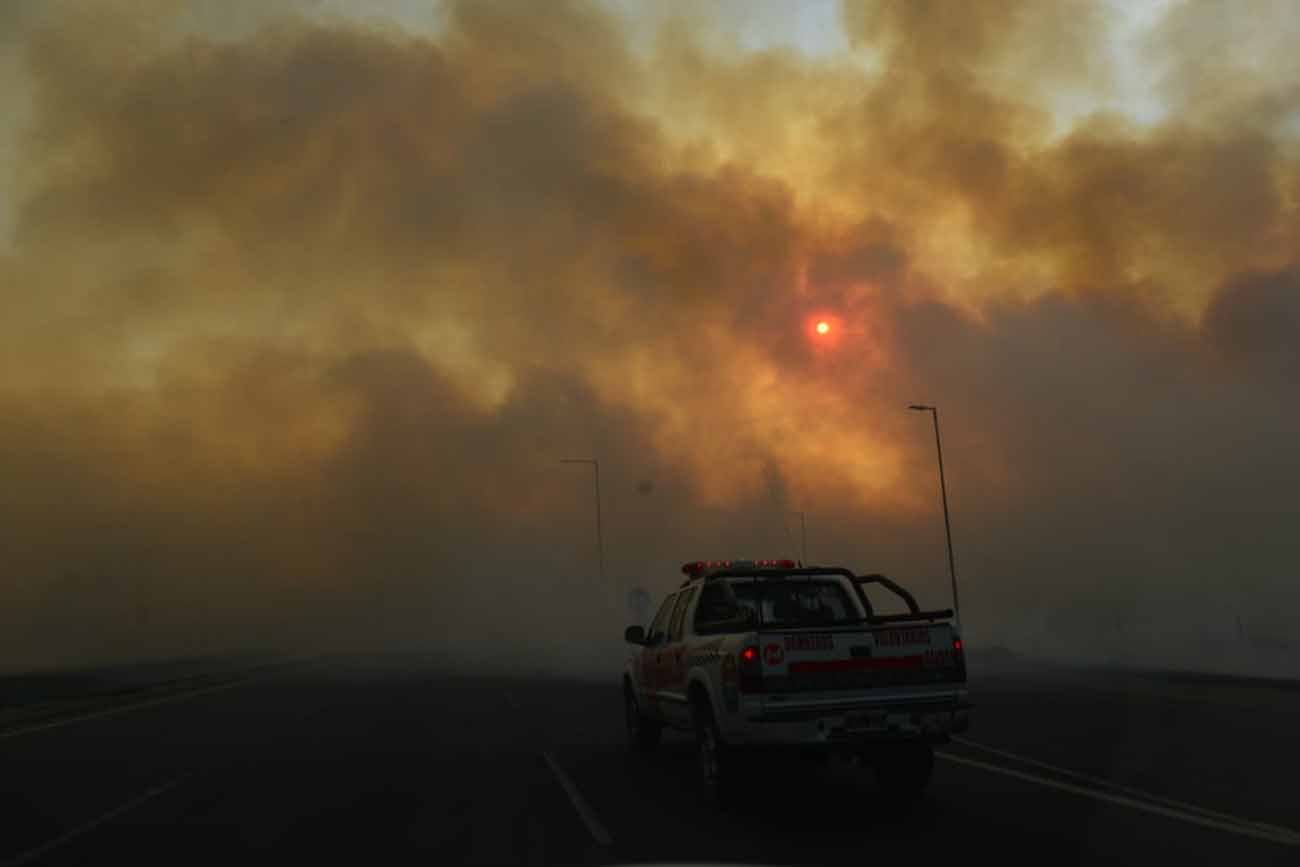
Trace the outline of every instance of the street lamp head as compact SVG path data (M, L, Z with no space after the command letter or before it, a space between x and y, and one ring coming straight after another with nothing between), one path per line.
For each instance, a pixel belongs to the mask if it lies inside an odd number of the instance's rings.
M935 410L933 406L918 404L913 404L908 406L908 410L919 411L930 411Z

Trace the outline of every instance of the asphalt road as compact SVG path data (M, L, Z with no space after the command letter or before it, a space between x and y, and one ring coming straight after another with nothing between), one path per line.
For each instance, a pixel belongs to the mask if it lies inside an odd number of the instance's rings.
M596 864L652 861L781 864L873 863L945 864L1034 859L1053 864L1300 864L1300 753L1293 747L1300 716L1300 688L1225 681L1189 681L1092 671L974 672L975 723L965 741L943 749L929 794L912 809L897 809L865 770L802 763L762 772L731 804L713 805L697 786L689 740L671 735L654 758L631 755L623 747L617 684L448 673L427 659L405 658L321 660L151 704L0 735L0 863L271 863Z

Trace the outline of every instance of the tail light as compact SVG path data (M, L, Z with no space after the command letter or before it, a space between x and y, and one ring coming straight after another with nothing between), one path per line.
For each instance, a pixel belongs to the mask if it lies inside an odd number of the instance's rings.
M744 648L739 654L738 677L740 691L747 693L761 693L763 688L762 683L762 662L758 646L752 645Z
M965 681L966 677L966 665L963 642L959 637L953 637L953 651L955 664L960 674L961 681Z

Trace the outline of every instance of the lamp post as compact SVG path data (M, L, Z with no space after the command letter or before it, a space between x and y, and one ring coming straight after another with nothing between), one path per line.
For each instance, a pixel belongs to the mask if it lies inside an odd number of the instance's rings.
M799 516L801 529L801 565L808 566L806 536L806 516L804 511L795 511L790 514Z
M562 464L589 464L594 468L596 513L596 533L599 573L602 589L605 585L605 567L603 545L603 535L601 505L599 462L595 459L560 459Z
M908 410L931 413L935 436L939 471L947 548L948 561L954 606L957 624L961 624L958 590L952 541L950 521L945 478L937 407L931 405L913 404L908 406Z

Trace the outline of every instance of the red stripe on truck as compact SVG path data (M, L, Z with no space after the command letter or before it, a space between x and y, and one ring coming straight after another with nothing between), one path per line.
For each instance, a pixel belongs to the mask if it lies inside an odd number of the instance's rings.
M923 668L923 655L909 655L897 657L859 658L824 661L809 661L791 662L788 667L790 674L835 672L864 671Z

